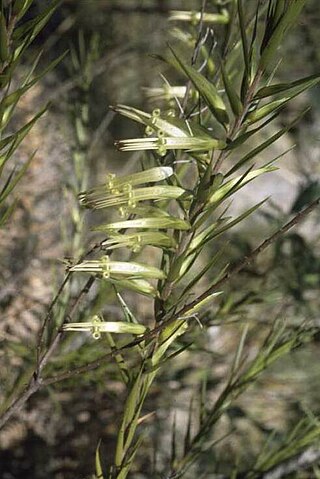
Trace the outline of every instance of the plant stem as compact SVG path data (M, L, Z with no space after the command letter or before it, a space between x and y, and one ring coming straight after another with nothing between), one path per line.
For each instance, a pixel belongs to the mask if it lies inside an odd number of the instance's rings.
M296 215L287 223L259 245L259 246L233 266L231 266L222 278L208 289L196 300L186 305L179 311L148 332L136 339L129 342L117 350L115 350L111 353L107 353L96 360L83 366L67 371L64 373L44 379L43 385L47 385L62 381L97 368L106 360L118 353L136 346L142 342L154 338L169 324L175 321L180 317L186 314L191 310L200 302L204 300L224 284L228 282L249 264L261 253L273 243L292 228L300 223L313 211L320 205L320 196L307 207Z

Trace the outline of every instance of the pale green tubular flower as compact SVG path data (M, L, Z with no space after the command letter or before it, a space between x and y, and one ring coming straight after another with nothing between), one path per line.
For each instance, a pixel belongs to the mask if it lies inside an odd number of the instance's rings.
M121 177L117 177L116 175L111 173L107 175L105 183L85 192L81 192L79 195L80 202L85 203L86 198L90 197L93 195L106 193L119 194L131 187L161 181L166 179L173 175L173 169L170 167L155 167L144 171Z
M116 189L120 189L129 184L133 186L141 185L141 184L157 182L168 178L173 175L173 168L161 166L152 168L146 170L121 177L118 177L114 174L109 174L107 178L107 185L110 191Z
M75 271L101 275L105 279L113 278L116 279L135 279L142 278L165 279L166 275L163 271L155 267L135 262L111 261L109 256L104 256L97 260L86 260L70 268L70 271L75 272Z
M127 139L116 141L115 146L121 151L131 151L156 150L162 157L166 154L168 150L175 150L177 149L191 151L206 151L214 149L222 149L226 146L224 141L212 138L198 137L193 136L187 137L166 137L161 135L160 137Z
M172 216L165 216L163 217L158 217L140 218L105 224L92 228L94 232L95 231L104 231L102 232L114 231L122 229L135 228L140 229L138 228L164 229L168 229L189 230L191 226L189 222Z
M173 86L165 84L161 87L153 87L155 88L147 87L143 88L147 97L151 99L158 100L169 100L177 98L182 100L185 96L186 92L186 86Z
M143 246L148 245L154 246L162 248L174 248L177 246L176 242L174 238L163 232L152 231L150 232L143 232L131 234L109 234L109 238L101 243L101 246L109 250L116 249L123 247L127 247L131 248L133 252L138 252Z
M191 120L184 120L176 117L175 113L172 109L165 115L161 115L161 110L157 108L152 111L152 113L147 113L137 109L124 105L117 105L114 110L122 115L146 126L145 132L147 136L156 135L161 139L161 137L171 137L179 139L184 138L199 138L202 140L214 141L215 146L211 147L221 149L225 148L226 144L223 140L219 140L212 137L211 133L205 128L198 123Z
M206 23L210 23L227 24L229 21L229 14L227 10L223 9L221 13L207 13L201 14L201 12L185 11L171 11L169 15L169 21L178 21L191 22L192 24L196 24L200 22L200 20Z
M66 332L73 331L80 332L85 331L83 332L89 331L94 339L101 339L101 333L132 334L140 335L146 332L147 328L141 324L134 324L122 321L107 321L109 322L104 321L98 316L94 316L90 322L67 323L62 326L62 330Z
M115 190L117 191L108 193L108 187L101 186L79 195L81 204L87 208L98 209L110 207L114 206L114 207L126 205L130 208L134 208L138 202L149 200L157 200L155 201L163 200L176 199L182 196L185 192L185 190L177 186L165 185L158 185L153 187L137 188L133 188L130 183L123 187L123 191Z
M143 295L150 297L150 296L154 298L159 297L159 293L157 289L146 280L144 279L118 279L110 278L107 280L117 288L128 289L136 292Z

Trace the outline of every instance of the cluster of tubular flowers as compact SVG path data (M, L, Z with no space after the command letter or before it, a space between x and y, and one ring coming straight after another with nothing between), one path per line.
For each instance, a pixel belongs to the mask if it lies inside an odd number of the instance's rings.
M97 259L82 261L70 267L70 271L89 274L111 283L118 289L129 289L148 296L157 297L159 293L153 283L157 281L164 282L167 276L165 271L142 262L113 260L110 256L113 250L127 248L136 253L146 246L150 246L166 250L178 247L174 231L188 231L192 225L184 218L176 217L157 206L158 202L176 200L183 202L192 200L192 194L181 187L175 184L173 168L167 166L157 166L146 170L121 177L109 173L104 183L79 194L79 201L84 208L94 209L113 208L118 210L122 220L96 226L93 230L105 233L106 237L100 244L107 254ZM151 114L119 104L114 110L144 125L146 137L117 141L116 145L121 151L146 150L156 150L161 157L169 150L183 150L205 152L224 148L226 144L223 140L213 138L210 132L197 123L176 118L173 112L162 116L159 109L155 109ZM105 322L99 317L94 317L92 321L85 323L70 323L64 326L64 331L90 331L95 339L99 338L102 332L141 334L146 330L138 325L130 325L129 329L121 323Z
M175 199L186 200L190 199L190 193L178 186L162 183L173 175L173 168L161 166L118 178L115 174L108 174L105 183L80 194L79 199L81 204L86 208L97 209L114 207L118 209L121 216L135 215L131 218L96 226L92 230L104 232L107 238L101 242L101 247L110 252L126 247L137 253L145 246L151 246L163 249L176 249L176 240L169 230L187 230L191 227L188 221L171 215L155 206L158 201ZM107 254L98 259L83 261L71 267L70 272L81 272L95 275L121 288L127 288L149 296L157 296L157 290L149 280L163 280L167 277L163 270L143 263L130 261L114 261ZM146 200L153 201L155 205L145 204Z

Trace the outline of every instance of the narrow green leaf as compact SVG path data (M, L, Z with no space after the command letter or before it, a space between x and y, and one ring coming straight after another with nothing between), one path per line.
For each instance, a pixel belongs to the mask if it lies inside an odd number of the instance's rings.
M10 206L4 209L4 211L1 211L0 222L0 228L3 228L6 224L8 220L11 216L15 209L17 205L17 201L14 201ZM1 201L0 203L1 205Z
M217 296L221 295L223 292L221 291L219 292L215 292L211 294L201 301L198 302L193 308L189 309L185 316L181 316L183 317L192 316L196 314L204 307L210 302Z
M129 383L131 377L129 368L126 363L122 354L115 352L118 349L116 344L111 333L107 332L104 334L112 352L114 352L113 356L118 367L119 372L122 380L124 384L128 384L128 381Z
M160 334L158 344L159 344L152 357L151 361L153 366L158 365L167 350L176 339L186 331L188 327L188 322L184 319L178 319L164 328Z
M239 96L236 91L232 82L229 77L223 64L221 64L221 70L226 93L232 110L235 116L239 116L243 110L243 106Z
M248 153L240 160L227 172L225 176L228 177L241 167L248 163L252 159L264 150L274 143L296 125L306 113L309 110L307 109L301 112L290 124L280 130L269 138L263 142L257 147L252 150Z
M14 2L12 8L12 14L19 19L24 15L31 6L33 1L34 0L14 0Z
M222 256L222 253L226 250L222 247L217 253L213 255L213 256L204 267L204 268L200 270L198 274L194 276L194 277L191 281L185 288L183 292L180 296L179 298L179 302L185 298L188 293L189 295L193 287L197 285L198 283L204 276L218 261Z
M209 200L208 204L220 204L222 200L224 200L254 179L263 174L277 170L277 168L272 166L264 166L264 167L251 171L250 170L245 173L241 176L228 181L224 184L213 194Z
M95 457L95 471L97 479L104 479L101 463L100 456L100 450L101 440L99 440L96 450Z
M66 52L65 54L60 55L57 59L51 62L48 67L41 72L41 74L37 75L34 79L30 81L18 89L8 95L3 97L0 103L0 110L3 114L8 107L14 107L25 92L27 91L33 86L49 72L55 68L62 60L66 56ZM11 117L7 114L4 122L2 122L2 127L6 125Z
M135 324L138 324L138 321L129 307L125 301L119 293L117 293L117 297L124 315L127 322Z
M285 7L280 17L280 12L276 10L276 13L272 20L273 23L272 28L272 33L267 43L262 50L261 56L259 64L259 68L263 70L267 68L271 61L275 58L277 49L282 42L284 37L287 32L296 22L299 15L307 0L291 0L285 3ZM275 24L274 22L278 22Z
M237 0L239 22L241 35L241 41L242 45L243 53L245 68L245 75L247 79L249 79L250 73L250 65L249 50L247 37L246 28L245 16L243 10L243 5L242 0Z
M299 94L307 89L311 88L317 84L320 80L320 75L316 74L318 75L313 75L302 78L293 82L287 83L288 84L283 83L267 86L260 89L255 95L254 99L261 99L281 93L286 93L286 97L294 98L291 96Z
M27 41L24 46L24 49L29 46L44 27L50 19L53 14L61 2L61 0L51 0L49 6L42 11L39 15L25 23L15 29L12 36L15 41L21 41L21 37L26 37Z
M135 378L128 396L126 402L124 410L123 423L126 426L130 424L132 420L136 413L138 404L139 404L142 390L143 370L141 367L138 373Z
M114 285L118 289L127 289L131 290L148 297L157 297L159 293L149 282L143 279L116 279L111 277L106 280Z
M280 112L278 111L272 115L267 118L263 123L259 124L259 126L250 130L246 131L235 138L232 142L228 143L226 150L232 150L237 148L247 141L248 139L256 133L260 131L266 126L270 123L276 118L277 118Z
M10 146L4 156L1 160L0 165L0 177L4 167L7 161L11 158L13 153L14 153L25 137L34 125L47 110L47 106L45 108L35 115L36 116L14 134L4 139L5 144L2 145L0 140L0 146L4 146L6 144L10 144ZM9 142L10 139L10 143Z
M35 153L34 152L15 175L11 177L10 181L6 186L1 192L0 197L0 204L3 203L10 193L11 193L18 183L22 178L26 172L30 164L34 157L36 152Z
M211 225L194 238L190 245L189 251L191 252L195 250L202 249L206 244L236 225L240 223L254 212L268 200L266 199L260 202L247 210L233 220L229 221L220 221L215 224Z
M179 58L171 48L171 50L176 60L187 76L193 84L203 98L212 113L221 124L228 124L229 120L226 108L222 99L215 85L209 81L200 73L191 66L188 65L181 60Z
M267 104L266 104L250 113L247 116L244 123L247 126L251 125L256 122L261 120L267 116L280 110L291 98L287 99L281 99L275 100Z
M316 76L316 77L304 82L300 83L300 85L287 90L286 94L281 95L281 98L275 100L265 105L250 113L249 114L246 119L244 123L248 125L260 120L266 116L278 110L283 107L286 103L292 99L318 83L320 79L320 76Z
M234 358L231 368L230 375L230 382L235 374L237 373L241 363L241 359L243 354L244 347L248 332L249 328L249 324L245 324L243 328L239 343Z
M9 56L9 46L7 29L5 16L4 16L3 12L0 12L0 61L4 63L8 60Z

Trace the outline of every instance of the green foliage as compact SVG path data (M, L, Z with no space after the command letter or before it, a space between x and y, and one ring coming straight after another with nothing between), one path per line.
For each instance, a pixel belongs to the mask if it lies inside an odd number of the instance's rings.
M57 8L58 2L54 1L42 12L31 20L23 22L23 18L33 1L27 1L16 1L12 7L2 8L0 15L0 85L2 91L0 106L0 175L2 179L0 198L1 217L0 223L3 228L14 208L14 201L8 201L8 197L24 175L34 155L33 153L21 168L11 167L6 163L14 161L14 154L30 130L46 111L47 107L36 113L32 119L15 132L10 134L6 133L10 127L19 102L26 93L60 62L63 56L52 62L39 74L33 75L39 61L41 52L37 57L26 76L20 83L15 82L15 88L11 87L17 65L22 62L25 51L43 28Z
M260 443L249 459L234 456L228 461L219 458L219 444L233 434L232 428L223 429L223 423L237 408L237 402L248 389L257 385L274 365L316 340L319 329L311 320L287 325L282 321L269 319L263 324L255 308L253 322L247 306L260 302L267 311L272 290L267 273L253 286L249 280L245 281L243 298L238 291L229 291L228 282L251 264L261 252L274 243L273 272L280 263L286 277L286 245L290 243L292 255L304 260L292 262L290 279L281 283L298 302L304 302L298 292L320 282L315 259L299 235L282 236L320 203L318 188L302 192L292 206L293 218L286 225L281 215L264 213L272 225L277 224L278 230L256 248L235 240L235 248L244 250L239 262L232 264L226 251L225 239L252 214L256 214L267 200L260 201L234 217L227 216L229 207L225 204L248 184L278 169L273 164L278 158L256 165L251 161L294 127L305 111L253 148L249 142L253 135L263 133L289 101L318 83L319 74L286 83L273 83L278 48L296 21L306 1L269 0L266 8L260 1L253 15L244 1L214 2L214 14L201 13L173 12L171 20L188 22L193 48L191 64L179 50L191 50L184 32L175 31L182 40L180 48L170 48L169 54L159 56L185 83L174 87L165 79L163 99L170 101L161 103L150 113L123 104L112 107L114 111L138 123L144 129L138 138L116 140L115 145L122 152L138 151L143 170L118 176L110 172L97 187L88 188L90 151L90 108L88 96L93 82L93 65L99 55L98 38L94 35L86 46L85 35L80 33L78 47L71 50L72 69L79 75L78 92L79 98L72 112L74 139L72 181L64 186L69 201L71 226L65 238L68 257L66 275L42 323L36 346L35 366L24 348L19 354L32 369L27 386L18 377L6 399L0 424L4 424L29 397L41 388L88 373L114 365L113 373L124 389L125 398L120 417L114 418L117 426L115 444L107 459L103 456L103 442L96 448L95 473L99 479L124 479L132 473L149 430L143 426L151 414L144 411L155 382L167 377L172 364L195 359L194 394L189 403L185 433L180 438L176 419L165 454L169 460L153 467L153 477L192 477L200 471L213 477L222 470L222 477L260 478L315 444L319 438L318 419L311 417L304 418L291 433L269 438L264 446ZM221 329L234 321L246 323L233 350L233 359L213 396L209 386L210 370L195 358L203 352L198 343L200 326L202 337L210 337L210 327L218 324ZM35 19L12 29L5 10L0 19L0 58L6 71L34 39L57 6L54 2ZM54 62L32 81L31 73L18 89L4 97L0 106L2 125L7 126L17 103L29 88L58 62ZM103 237L90 249L86 247L82 207L91 210L106 210L111 219L91 227ZM3 139L4 158L2 168L39 116L41 112L18 132ZM208 48L209 30L204 34L204 23L222 24L220 39ZM9 175L0 197L4 201L24 172L24 168ZM147 319L140 318L135 310L141 294L147 298ZM16 1L9 13L18 16L24 14L32 3ZM94 294L76 314L77 306L94 286ZM255 336L258 343L254 354L247 354L248 344ZM110 317L107 307L116 303L118 318ZM209 363L215 360L213 349L207 347ZM212 460L207 471L204 458L212 454ZM86 273L89 277L84 284L80 273Z

